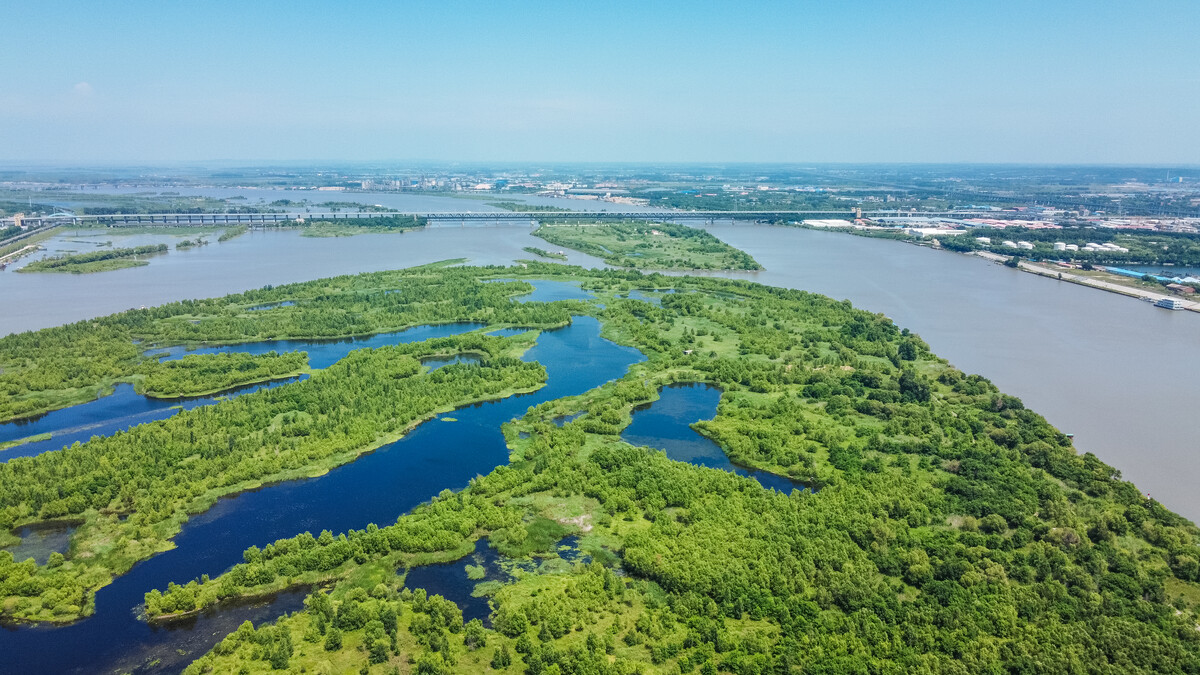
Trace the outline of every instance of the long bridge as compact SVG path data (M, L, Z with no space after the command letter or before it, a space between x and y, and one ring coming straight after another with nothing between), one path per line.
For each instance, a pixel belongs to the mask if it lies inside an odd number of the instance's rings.
M270 226L305 221L327 221L400 217L424 219L430 221L490 222L507 221L535 222L545 220L576 220L725 221L747 220L769 221L835 218L854 219L858 214L854 210L716 211L493 211L435 212L385 211L353 211L318 213L235 213L89 214L58 213L47 216L26 218L27 222L43 225L72 225L93 224L113 226L162 225L216 225L239 224ZM862 217L945 217L998 216L994 211L915 212L907 210L861 212Z

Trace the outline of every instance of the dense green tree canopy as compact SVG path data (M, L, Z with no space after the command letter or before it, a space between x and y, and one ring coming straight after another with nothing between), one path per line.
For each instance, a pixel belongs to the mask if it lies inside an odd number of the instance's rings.
M735 281L600 271L532 263L525 269L479 268L422 269L342 278L134 312L98 321L98 339L118 355L76 355L51 331L42 332L54 355L86 365L46 380L88 385L138 366L139 357L116 348L131 338L194 341L371 332L420 323L472 320L496 325L558 325L573 311L598 316L608 338L640 349L648 358L621 379L580 395L543 403L504 427L512 460L457 493L447 491L396 521L340 533L305 533L252 547L222 575L147 590L147 612L161 618L295 585L316 585L305 610L258 628L245 625L191 665L190 672L281 669L446 672L613 673L1200 672L1200 549L1196 527L1145 496L1015 398L935 357L924 342L886 319L819 296ZM358 352L310 378L0 468L0 511L11 525L54 516L122 512L140 526L174 518L207 490L306 465L307 458L369 446L434 408L539 385L543 370L511 358L532 338L473 335ZM634 407L655 401L659 387L676 382L707 382L723 390L716 418L692 425L738 464L789 476L814 488L784 494L732 473L669 460L664 453L620 441ZM474 591L491 599L490 627L467 621L454 603L402 585L406 568L468 556L481 536L510 559L531 561L504 581L480 580ZM97 567L69 557L41 567L0 554L0 589L8 599L81 603ZM528 275L572 278L597 293L597 303L515 303L524 282L479 283ZM420 355L468 351L485 355L481 362L422 372ZM558 555L557 537L573 533L587 562L568 563ZM262 312L243 312L249 305L287 300L297 304ZM0 343L13 356L28 337ZM625 297L637 288L661 304Z

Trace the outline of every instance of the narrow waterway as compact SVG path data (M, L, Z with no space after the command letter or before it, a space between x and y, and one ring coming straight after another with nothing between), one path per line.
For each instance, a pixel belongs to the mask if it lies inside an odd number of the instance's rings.
M0 423L0 444L50 434L49 438L30 440L0 451L0 462L23 456L31 456L87 440L94 436L106 436L140 424L167 418L179 412L266 388L272 388L307 377L302 376L231 388L210 396L188 397L172 399L153 398L136 394L132 385L123 383L115 386L111 394L89 402L14 421ZM310 369L323 369L342 359L352 350L408 343L456 335L483 328L484 324L460 322L446 324L416 326L400 331L351 338L320 340L277 340L201 347L179 346L147 350L146 355L165 361L180 359L189 354L198 355L236 352L256 355L302 351L307 353ZM590 295L574 283L540 279L534 285L534 290L517 298L522 302L544 302L569 299L590 299ZM470 357L457 356L447 361L431 359L425 364L435 368L458 362L468 362ZM507 336L521 333L526 329L510 328L493 331L488 335Z
M167 418L181 411L211 404L258 390L276 387L302 378L303 376L232 388L211 396L168 399L146 397L135 393L133 385L121 383L114 388L113 393L90 402L57 410L30 418L0 424L0 443L50 434L50 438L22 443L0 452L0 462L62 448L77 442L84 442L94 436L107 436L140 424ZM337 340L281 340L197 348L192 350L182 346L150 351L149 355L165 360L179 359L188 354L207 354L234 352L258 355L273 352L307 351L310 368L323 369L341 359L352 350L413 342L455 335L482 328L483 324L455 323L412 327L402 331L379 334L367 337Z
M275 484L220 500L212 509L191 519L174 540L176 548L142 562L96 594L96 615L68 626L11 627L0 631L0 671L16 673L47 672L174 672L204 652L244 620L266 620L298 608L305 592L284 593L272 600L216 610L178 624L153 628L135 616L144 592L207 573L214 576L240 560L243 549L306 531L316 534L324 529L339 532L373 523L384 525L445 489L462 489L470 479L508 461L508 451L499 425L545 401L578 394L623 375L629 366L645 358L638 351L613 344L599 336L600 322L590 317L576 316L569 327L544 333L523 359L541 363L549 372L546 386L534 393L465 407L421 425L400 440L316 478Z
M679 383L660 388L658 400L636 407L632 413L632 422L621 434L621 439L633 445L651 447L663 450L672 460L723 470L756 480L764 487L789 494L793 489L806 489L803 484L780 475L734 465L718 444L696 432L690 425L695 422L714 419L722 392L719 388L700 383Z

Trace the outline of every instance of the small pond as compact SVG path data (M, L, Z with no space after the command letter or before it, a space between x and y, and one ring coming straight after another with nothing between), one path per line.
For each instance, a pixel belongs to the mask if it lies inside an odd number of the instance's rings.
M516 297L520 302L549 302L563 300L592 300L595 296L590 292L582 289L578 282L537 279L530 282L534 284L535 290L530 293ZM513 279L496 279L487 281L488 283L509 282L517 281Z
M64 554L68 552L71 534L76 530L76 525L67 523L45 523L22 527L14 530L14 534L21 538L21 543L1 549L11 553L15 561L20 562L32 557L38 565L45 565L51 553L56 552Z
M482 359L477 355L460 354L451 356L426 358L421 360L422 365L427 366L431 371L436 370L449 365L458 364L480 364Z
M557 557L514 559L503 556L482 537L478 540L472 553L458 560L409 568L405 574L405 586L411 589L424 589L428 595L439 595L453 602L462 610L464 623L477 618L490 627L489 586L511 581L518 570L528 573L549 572L565 569L565 565L591 560L588 555L579 551L577 537L570 536L561 540L556 547Z
M632 422L621 435L622 439L633 445L651 447L663 450L670 459L723 470L756 480L764 487L786 493L807 487L801 483L770 472L744 468L733 464L719 445L689 427L693 422L715 418L721 394L720 389L706 384L691 383L671 385L661 388L659 400L635 408L632 414Z
M644 301L657 306L661 306L662 302L662 295L671 294L675 294L675 289L657 290L641 290L635 289L628 292L625 297L629 299Z

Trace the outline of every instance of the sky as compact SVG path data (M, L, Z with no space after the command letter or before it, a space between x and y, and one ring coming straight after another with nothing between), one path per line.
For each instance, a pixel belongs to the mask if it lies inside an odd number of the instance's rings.
M718 162L970 162L1200 165L1200 2L1167 0L1149 2L1090 0L763 2L327 2L74 2L0 0L0 163L39 162L102 164L228 160Z

